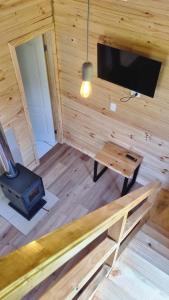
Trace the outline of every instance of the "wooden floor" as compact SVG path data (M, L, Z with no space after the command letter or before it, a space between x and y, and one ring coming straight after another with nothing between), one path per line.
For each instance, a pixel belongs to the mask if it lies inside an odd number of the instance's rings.
M60 200L48 215L37 226L29 235L25 236L11 225L9 222L0 217L0 256L4 255L17 248L45 234L66 223L70 222L74 219L78 218L99 207L104 205L110 201L119 197L122 183L122 177L108 170L99 180L98 182L94 183L92 179L93 169L93 160L80 152L66 145L56 145L41 161L41 165L37 168L36 172L43 177L43 180L46 188L57 196Z
M103 280L97 289L92 299L95 300L169 300L169 239L167 238L158 231L150 226L146 224L142 228L137 234L122 254L116 264L115 268L109 276Z
M109 170L100 178L98 182L94 183L92 179L93 171L93 160L80 152L66 145L57 145L41 161L41 165L37 168L36 172L42 176L46 188L58 197L59 201L52 210L37 226L27 237L22 234L12 226L7 221L0 217L0 255L4 255L26 243L39 237L66 223L70 222L75 219L119 197L122 185L123 178ZM129 246L122 255L118 263L116 271L109 278L103 281L103 290L99 289L93 299L115 299L113 300L129 299L156 300L169 299L168 289L169 285L168 270L168 255L169 241L166 237L169 232L168 221L169 203L169 194L162 190L150 220L151 226L145 224L144 228ZM70 268L75 262L71 262L63 268L65 269L52 274L50 278L25 297L26 300L36 300L55 280ZM159 297L140 297L140 294L133 299L131 293L128 297L128 293L132 291L126 290L128 284L133 289L141 291L144 284L148 287L149 291L156 291ZM167 234L164 238L161 233L157 233L156 226ZM150 277L155 278L155 271L159 271L156 276L157 282L150 281ZM133 286L133 277L135 277L136 286ZM107 288L113 292L107 295ZM163 288L158 285L163 283ZM118 286L118 297L116 296L117 291ZM140 186L136 184L135 188ZM162 244L159 248L159 243ZM85 252L80 255L85 255ZM162 276L162 281L159 276Z

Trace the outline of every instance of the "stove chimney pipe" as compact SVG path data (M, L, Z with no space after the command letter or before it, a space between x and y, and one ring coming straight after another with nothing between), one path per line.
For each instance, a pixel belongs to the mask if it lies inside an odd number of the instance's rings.
M0 159L2 163L3 167L5 171L5 175L9 178L14 178L18 175L18 171L14 161L9 147L2 127L0 124Z

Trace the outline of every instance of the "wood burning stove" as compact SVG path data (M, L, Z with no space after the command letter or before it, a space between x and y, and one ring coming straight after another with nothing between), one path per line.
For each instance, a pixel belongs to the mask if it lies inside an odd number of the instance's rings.
M12 201L8 204L22 215L29 220L39 211L39 209L43 207L46 202L46 201L41 198L45 195L45 193L43 183L41 177L30 171L30 170L19 164L15 165L18 171L18 175L17 176L13 178L8 178L4 173L0 178L0 185L6 197Z
M25 167L18 163L16 165L13 160L12 155L8 146L4 135L1 128L0 133L0 152L1 160L6 171L3 175L0 176L0 185L4 194L10 201L9 205L24 217L29 220L45 205L46 201L42 198L45 194L43 183L41 177L37 175Z

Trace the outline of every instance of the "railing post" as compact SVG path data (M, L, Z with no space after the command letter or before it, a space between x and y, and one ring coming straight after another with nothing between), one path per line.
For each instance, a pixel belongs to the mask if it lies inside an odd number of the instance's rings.
M123 246L122 242L133 230L136 226L151 208L153 199L160 186L160 182L156 182L142 187L125 196L110 203L71 223L66 225L43 237L24 246L6 257L2 257L0 260L1 278L0 283L0 298L7 299L20 299L36 286L48 277L66 263L77 254L104 233L107 232L108 237L105 243L109 246L105 250L104 260L111 267L110 270L111 271ZM93 257L96 258L96 265L99 266L95 252ZM80 269L72 269L77 275ZM101 255L101 265L103 265L103 255ZM20 261L24 261L24 264L20 264ZM115 255L110 255L113 251ZM129 211L132 211L129 217ZM85 262L84 266L89 264ZM88 256L90 261L91 256ZM70 279L70 284L73 284Z
M126 214L122 216L122 218L118 221L111 227L109 228L108 233L108 237L112 239L116 242L117 242L117 247L114 253L110 256L106 262L106 264L113 268L117 258L120 245L124 232L127 220L128 212Z

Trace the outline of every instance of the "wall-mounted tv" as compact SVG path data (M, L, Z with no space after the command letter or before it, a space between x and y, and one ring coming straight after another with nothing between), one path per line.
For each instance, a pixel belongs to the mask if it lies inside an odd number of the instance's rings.
M154 96L155 91L159 75L161 66L161 62L138 55L127 51L114 48L98 43L97 46L98 70L98 77L105 80L119 85L139 93L152 97Z

